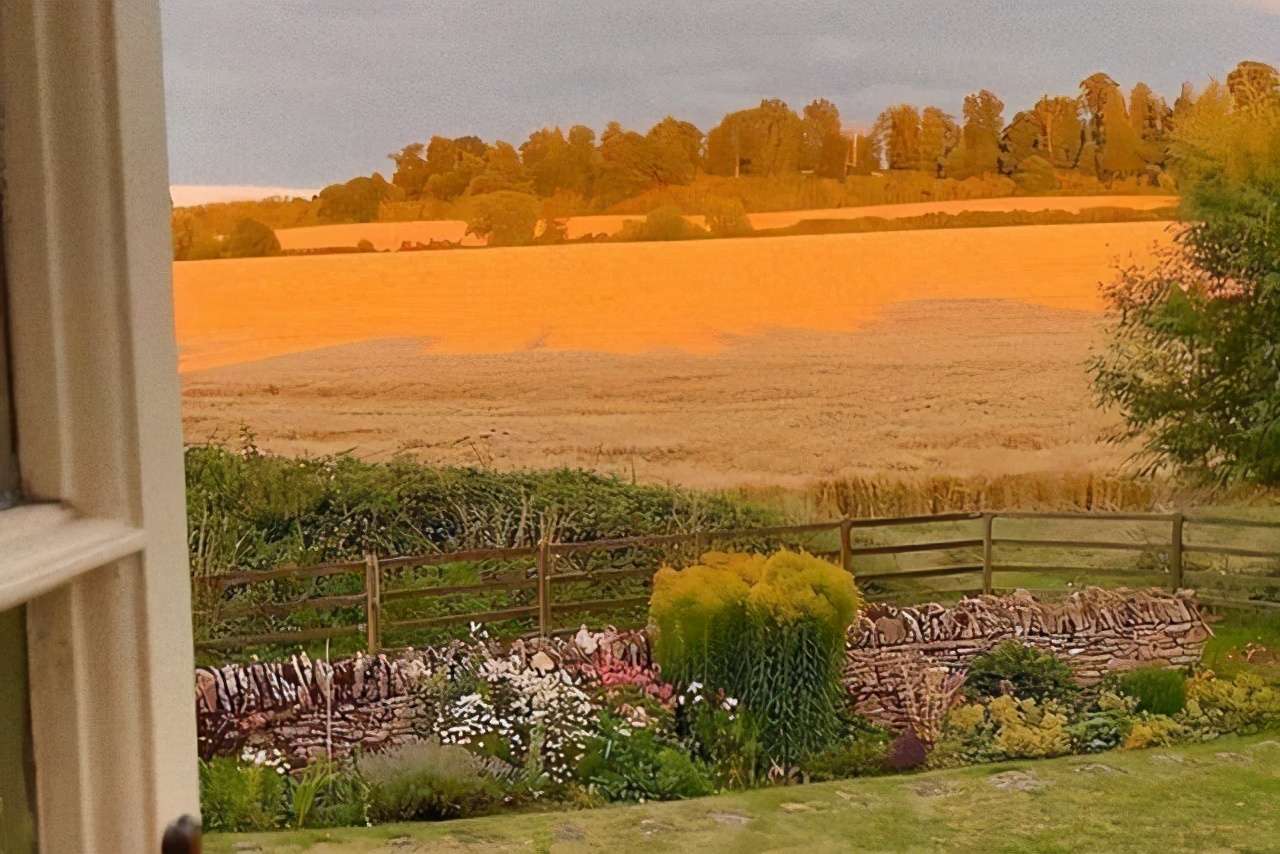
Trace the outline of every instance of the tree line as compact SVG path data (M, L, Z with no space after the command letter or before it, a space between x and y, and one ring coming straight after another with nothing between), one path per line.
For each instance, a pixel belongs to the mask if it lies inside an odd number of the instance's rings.
M379 172L326 186L305 210L312 223L377 222L390 206L414 205L420 219L445 215L476 220L477 234L495 220L551 221L573 215L613 210L653 195L655 208L681 190L712 179L792 180L846 182L859 176L910 174L945 182L1005 178L1005 192L1052 192L1064 186L1099 189L1121 182L1173 189L1168 166L1170 135L1203 94L1187 83L1171 104L1141 81L1127 91L1104 72L1083 78L1075 95L1046 95L1006 120L1006 104L987 88L965 96L959 118L931 105L895 104L884 109L870 128L858 132L846 127L836 104L816 98L798 112L780 99L765 99L757 106L729 113L706 133L691 122L668 116L642 133L611 121L600 134L585 125L536 129L519 146L499 139L491 144L475 136L434 136L392 152L390 179ZM1236 96L1276 81L1277 69L1260 62L1242 62L1227 76L1226 89ZM752 210L751 200L719 185L716 193L734 196ZM921 199L937 196L923 189Z

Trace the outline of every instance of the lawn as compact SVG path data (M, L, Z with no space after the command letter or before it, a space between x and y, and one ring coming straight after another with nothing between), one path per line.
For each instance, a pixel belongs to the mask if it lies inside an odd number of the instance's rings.
M1054 852L1275 851L1280 844L1280 740L1274 735L1225 738L1201 745L970 767L956 770L759 790L688 801L612 807L573 812L515 814L432 824L383 825L375 828L209 836L208 852L426 852L636 852L843 851Z

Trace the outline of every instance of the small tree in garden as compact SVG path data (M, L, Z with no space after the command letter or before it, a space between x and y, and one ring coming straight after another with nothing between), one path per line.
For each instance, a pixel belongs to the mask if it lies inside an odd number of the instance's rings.
M1091 362L1094 384L1101 403L1119 409L1126 424L1117 439L1140 439L1147 471L1167 466L1216 480L1280 483L1280 270L1280 108L1274 99L1246 99L1213 85L1178 119L1170 156L1183 193L1183 210L1188 223L1174 247L1156 267L1125 270L1106 293L1112 320L1111 339L1105 351Z
M843 699L841 680L845 637L859 607L859 596L851 576L834 565L809 555L782 550L770 556L707 553L700 564L678 571L668 567L656 574L650 610L655 654L666 678L687 684L700 683L736 698L761 723L763 747L770 759L788 765L831 744L838 737Z

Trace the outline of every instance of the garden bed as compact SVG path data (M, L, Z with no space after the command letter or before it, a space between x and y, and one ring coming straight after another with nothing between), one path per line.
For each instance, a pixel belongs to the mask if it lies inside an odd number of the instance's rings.
M575 637L496 643L481 636L429 649L328 663L299 656L287 661L197 672L205 827L226 830L329 826L462 817L490 812L690 798L720 792L939 768L1198 742L1280 726L1280 692L1249 671L1222 679L1196 667L1209 633L1191 592L1085 590L1051 604L1024 595L974 597L951 607L864 607L848 574L821 559L785 551L766 556L707 553L697 566L657 573L648 632L580 632Z

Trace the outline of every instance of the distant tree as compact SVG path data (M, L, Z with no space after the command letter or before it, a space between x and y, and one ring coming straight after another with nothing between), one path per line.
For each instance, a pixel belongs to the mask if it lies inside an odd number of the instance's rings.
M1081 105L1079 99L1061 96L1051 97L1046 95L1037 102L1033 109L1033 113L1040 128L1042 144L1037 152L1058 169L1071 169L1077 167L1084 138L1084 126L1080 115Z
M421 198L425 192L427 182L430 177L424 156L425 146L421 143L413 143L387 156L396 164L391 182L403 190L407 199L416 200Z
M816 169L816 173L822 178L843 179L849 174L852 139L841 131L827 135L823 140Z
M619 241L674 241L705 237L707 232L687 220L678 207L669 205L654 209L648 213L643 221L628 221L617 235Z
M243 258L272 256L280 254L281 246L273 229L257 220L248 217L239 221L226 243L225 256L231 258Z
M994 93L984 89L965 97L963 107L964 123L959 144L953 151L947 162L947 174L952 177L962 178L999 171L1000 137L1004 126L1003 115L1004 104Z
M381 202L404 198L404 190L386 181L380 173L375 172L372 176L354 178L343 184L335 184L324 188L318 196L319 204L317 215L320 220L331 223L370 222L377 221Z
M1020 191L1030 194L1036 194L1050 192L1059 188L1060 183L1051 163L1038 154L1032 154L1018 162L1016 171L1011 176Z
M356 247L359 252L366 253L378 251L372 242L366 238L362 238L357 242Z
M468 201L467 232L486 240L489 246L523 246L533 243L539 219L539 201L535 196L506 189L474 196Z
M704 135L695 124L668 116L651 128L645 136L658 150L654 155L667 164L671 174L678 178L677 183L687 183L692 181L695 174L701 166Z
M510 143L498 141L487 151L483 167L472 179L467 188L467 193L473 196L484 195L504 191L520 193L529 193L533 188L518 152Z
M953 117L939 108L931 106L922 111L920 127L921 168L938 177L944 175L946 159L959 142L960 129Z
M707 229L714 237L736 237L750 234L754 230L742 201L735 198L713 198L708 200L704 210Z
M804 124L800 117L781 100L765 99L758 107L729 114L707 135L706 152L706 169L711 174L734 176L746 174L767 176L798 172L804 139Z
M860 131L850 134L850 143L849 170L850 174L866 175L879 171L882 167L882 152L880 148L879 141L873 131L865 133Z
M798 165L801 170L819 172L824 158L824 152L831 158L832 140L841 139L841 122L838 108L828 99L816 99L805 106L803 111L802 146Z
M1227 76L1227 87L1237 109L1273 109L1280 100L1280 72L1273 66L1258 61L1243 61Z
M1101 179L1108 180L1117 176L1138 174L1146 170L1146 163L1140 138L1133 128L1120 87L1112 78L1104 73L1095 73L1080 83L1081 99L1089 115L1087 138L1092 144L1091 152L1094 160L1094 170Z
M1130 90L1129 115L1132 127L1142 142L1160 145L1169 126L1171 112L1164 99L1154 93L1146 83L1139 82Z
M898 104L885 109L876 120L872 132L884 154L887 168L899 170L920 170L922 161L921 117L916 107L906 104Z

